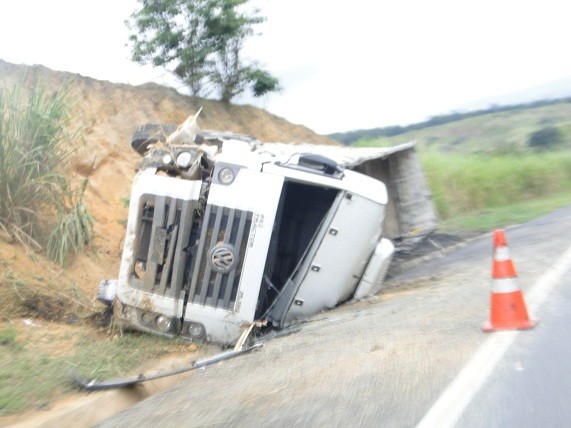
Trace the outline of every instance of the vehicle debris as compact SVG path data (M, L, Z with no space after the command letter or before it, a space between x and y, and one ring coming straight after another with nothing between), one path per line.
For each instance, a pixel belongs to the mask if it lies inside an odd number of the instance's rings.
M345 149L325 153L321 148L305 145L263 144L251 137L223 132L201 132L197 124L198 112L178 127L149 124L139 127L133 138L132 147L143 156L133 184L122 260L118 280L102 281L98 295L101 301L115 305L115 316L124 327L170 336L179 336L229 345L238 342L243 326L260 322L279 329L351 299L361 299L379 292L394 250L392 242L383 235L383 222L389 203L390 215L397 219L395 201L405 204L407 212L413 210L404 193L398 200L388 194L377 167L369 162L412 147L408 144L398 148L360 151L357 159ZM420 223L398 214L407 220L405 226L391 221L391 228L400 232L405 228L424 231L435 226L434 214L419 203ZM416 186L419 181L415 175L409 181Z
M180 374L206 367L210 365L242 355L261 348L264 344L258 343L251 346L243 348L229 350L201 360L192 363L188 366L168 371L151 374L141 374L131 377L114 379L103 381L91 380L87 380L75 373L72 374L72 378L78 386L87 391L95 391L121 388L131 386L148 381L155 380Z

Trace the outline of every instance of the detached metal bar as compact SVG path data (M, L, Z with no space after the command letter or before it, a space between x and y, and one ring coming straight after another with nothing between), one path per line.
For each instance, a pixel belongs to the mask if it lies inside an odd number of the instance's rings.
M104 381L91 380L89 381L80 377L77 373L72 373L72 377L77 384L82 388L88 391L92 391L121 388L123 387L132 386L141 382L150 381L183 373L211 365L221 361L229 359L252 351L261 348L264 344L258 343L250 347L239 350L229 350L195 362L189 366L167 372L151 374L150 375L140 374L131 378L121 378Z

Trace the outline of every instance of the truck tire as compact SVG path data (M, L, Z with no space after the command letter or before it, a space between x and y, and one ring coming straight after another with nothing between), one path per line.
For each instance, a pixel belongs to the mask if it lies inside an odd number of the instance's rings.
M168 136L174 132L177 128L177 126L172 124L154 124L150 123L141 125L135 130L131 140L131 147L143 157L147 151L149 146L158 142L165 142Z

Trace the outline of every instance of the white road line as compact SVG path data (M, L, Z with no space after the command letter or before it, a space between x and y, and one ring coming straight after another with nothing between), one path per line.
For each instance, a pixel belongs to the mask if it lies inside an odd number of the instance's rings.
M417 428L437 427L441 428L454 426L472 399L487 379L499 361L520 333L519 331L494 332L482 345L472 358L433 405L418 424ZM526 295L525 299L530 313L535 313L566 271L571 267L571 247L569 247L548 272L538 279Z

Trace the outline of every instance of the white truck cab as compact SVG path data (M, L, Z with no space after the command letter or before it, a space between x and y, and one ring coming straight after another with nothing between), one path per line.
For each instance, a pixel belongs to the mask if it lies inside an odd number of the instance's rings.
M159 138L150 139L138 149L145 153L132 187L126 236L115 298L116 314L123 325L140 330L173 336L178 335L225 344L236 343L244 327L259 321L279 329L350 299L367 297L379 291L394 249L389 239L380 238L388 195L383 182L344 168L332 160L315 153L297 153L294 145L286 155L251 139L229 134L197 133L194 117L186 143L180 144L181 127L162 144Z

